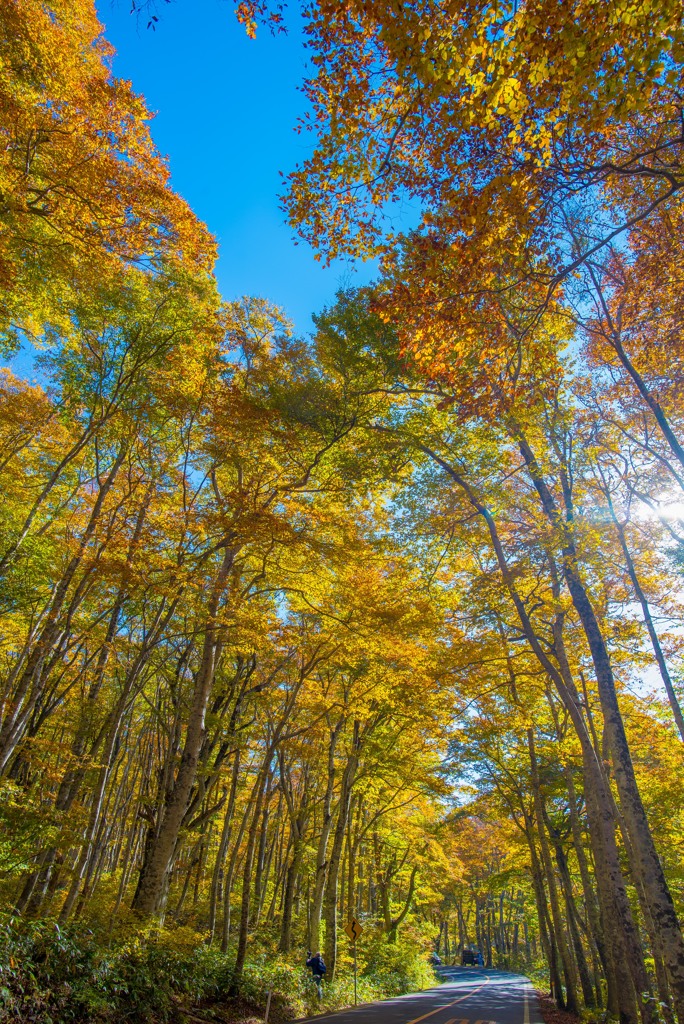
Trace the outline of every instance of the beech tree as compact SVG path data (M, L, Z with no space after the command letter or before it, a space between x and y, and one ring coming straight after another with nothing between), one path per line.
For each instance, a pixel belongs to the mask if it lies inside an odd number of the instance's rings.
M323 949L332 999L346 1000L351 952L343 926L354 916L365 925L359 964L363 984L390 964L372 995L429 980L425 956L434 947L450 961L475 944L488 964L529 973L543 966L556 1004L573 1012L604 1010L626 1024L673 1024L684 1016L681 851L683 453L681 398L681 4L650 4L337 4L319 0L304 12L315 72L304 88L312 105L313 156L290 177L289 216L322 254L380 257L374 286L340 293L303 339L265 298L222 302L213 275L214 240L177 195L150 139L144 102L114 76L92 4L7 4L0 91L3 329L7 348L27 338L40 343L40 385L3 369L0 378L0 819L0 892L11 914L6 933L26 935L41 921L104 948L190 946L224 992L243 993L266 959L295 992L304 949ZM384 230L388 204L410 196L421 208L415 229L398 236ZM286 13L247 1L237 12L252 33L261 18L282 27ZM398 980L409 951L421 972Z

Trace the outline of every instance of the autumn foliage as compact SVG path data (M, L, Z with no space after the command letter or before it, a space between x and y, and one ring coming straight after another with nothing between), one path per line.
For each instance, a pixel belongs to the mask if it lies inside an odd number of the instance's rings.
M314 74L306 84L314 152L289 178L288 216L322 256L378 257L381 272L373 288L341 291L303 339L266 299L221 300L213 277L214 239L170 187L167 168L152 143L144 101L117 77L92 4L6 0L0 49L0 311L6 351L29 345L37 364L33 383L4 367L0 375L0 890L3 898L0 1019L158 1019L237 996L257 1004L272 989L284 1014L319 1008L301 965L306 948L324 951L327 1008L352 999L348 918L361 920L360 993L365 1000L431 983L428 952L459 963L464 948L478 948L487 966L531 974L563 1009L651 1024L684 1020L682 693L684 421L682 406L682 5L669 2L312 2L303 14ZM286 8L241 2L236 13L249 32L287 28ZM410 199L416 220L398 233L387 215Z

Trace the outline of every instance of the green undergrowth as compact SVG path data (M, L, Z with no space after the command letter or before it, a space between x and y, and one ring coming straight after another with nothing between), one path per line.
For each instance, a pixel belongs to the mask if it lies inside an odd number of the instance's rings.
M549 984L549 971L545 961L541 955L536 957L520 955L518 956L509 955L505 956L496 956L495 961L495 967L524 975L531 981L536 988L542 989Z
M234 955L207 946L202 935L187 928L132 932L126 937L109 938L84 927L61 928L53 921L18 924L12 921L0 926L0 1022L106 1024L124 1021L134 1024L163 1024L194 1019L222 1021L258 1020L271 991L271 1020L276 1022L351 1005L354 995L352 962L346 950L342 948L336 980L323 986L323 1000L319 999L300 950L288 957L276 953L269 938L255 939L244 972L237 1002L228 996L233 981ZM432 986L436 978L427 961L428 939L410 928L392 944L368 927L359 961L357 985L360 1003Z

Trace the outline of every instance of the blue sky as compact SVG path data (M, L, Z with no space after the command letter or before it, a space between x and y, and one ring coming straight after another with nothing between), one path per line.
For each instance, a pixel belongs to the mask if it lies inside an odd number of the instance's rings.
M331 301L340 284L362 284L373 278L373 266L340 264L326 269L316 262L305 243L296 244L278 206L279 171L287 172L306 156L313 141L293 132L297 119L305 110L305 100L298 88L306 72L306 54L296 20L291 15L289 34L273 37L264 29L251 41L235 18L230 0L175 0L171 3L157 2L158 22L154 31L146 29L147 18L138 19L130 14L130 0L98 0L97 6L107 39L116 47L115 74L131 81L155 115L150 128L160 151L168 157L173 185L218 239L221 251L217 272L221 292L226 299L246 294L265 296L283 308L301 333L311 329L310 315Z

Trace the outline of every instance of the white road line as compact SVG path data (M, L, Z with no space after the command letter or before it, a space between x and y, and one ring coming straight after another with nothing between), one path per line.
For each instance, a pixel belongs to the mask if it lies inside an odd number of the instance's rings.
M459 1003L469 998L478 992L488 984L490 980L489 976L485 976L485 980L482 984L465 995L453 1001L438 1007L435 1009L421 1016L406 1022L406 1024L416 1024L427 1019L435 1014Z

